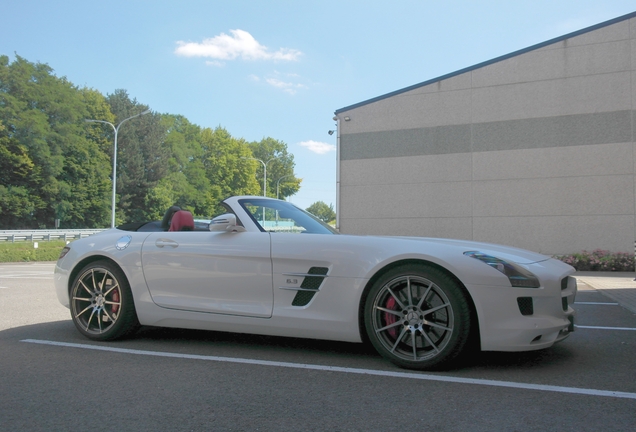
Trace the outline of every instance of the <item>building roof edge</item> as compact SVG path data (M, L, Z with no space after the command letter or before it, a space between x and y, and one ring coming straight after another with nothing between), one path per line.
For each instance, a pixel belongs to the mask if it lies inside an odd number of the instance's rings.
M335 115L369 104L422 87L474 70L523 54L564 40L574 37L636 17L636 11L628 14L576 31L524 48L462 69L410 86L379 96L335 110Z

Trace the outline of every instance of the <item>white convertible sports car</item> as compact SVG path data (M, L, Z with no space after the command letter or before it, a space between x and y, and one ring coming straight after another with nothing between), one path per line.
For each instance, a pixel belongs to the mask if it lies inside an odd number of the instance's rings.
M488 351L522 351L546 348L567 337L574 329L574 311L571 307L577 290L572 267L544 255L500 245L436 238L352 236L339 234L309 214L287 202L260 197L245 196L228 198L222 204L228 212L208 222L194 222L191 213L171 207L162 223L130 224L75 241L63 249L55 269L55 286L60 303L70 308L73 323L83 335L97 341L112 340L131 334L141 325L197 329L357 342L370 341L381 355L401 367L423 370L445 368L471 345Z

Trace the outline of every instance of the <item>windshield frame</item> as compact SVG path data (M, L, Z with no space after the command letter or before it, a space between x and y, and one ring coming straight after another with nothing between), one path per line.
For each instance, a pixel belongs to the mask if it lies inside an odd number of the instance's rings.
M243 198L237 201L241 207L259 229L262 232L276 233L276 231L269 231L263 227L259 221L251 211L246 207L249 205L281 211L284 210L293 214L301 215L299 219L292 218L297 225L305 228L304 233L313 234L339 234L335 229L308 212L286 201L274 200L270 198Z

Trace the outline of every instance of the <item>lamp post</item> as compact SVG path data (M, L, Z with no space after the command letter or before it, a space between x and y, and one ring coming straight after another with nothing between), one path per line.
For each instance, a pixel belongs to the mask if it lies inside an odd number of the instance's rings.
M340 163L340 143L341 137L340 124L341 120L337 115L332 118L336 123L336 129L327 131L330 136L336 133L336 230L339 231L340 229ZM351 120L349 116L345 116L344 119L347 122Z
M291 175L286 175L279 178L277 182L277 189L276 198L279 199L279 189L280 181L285 178L293 176L293 174L289 174Z
M264 169L263 191L263 196L266 197L266 193L267 175L267 164L272 161L279 158L280 157L275 157L270 159L266 162L260 159L251 157L241 157L241 159L255 160L260 162L263 165Z
M102 123L110 125L114 131L114 139L113 162L112 187L111 219L111 228L115 228L115 213L116 191L117 150L118 138L118 131L122 124L131 119L150 113L150 109L148 109L138 114L130 117L129 117L121 121L117 126L107 121L98 120L90 119L85 119L85 122L98 123Z

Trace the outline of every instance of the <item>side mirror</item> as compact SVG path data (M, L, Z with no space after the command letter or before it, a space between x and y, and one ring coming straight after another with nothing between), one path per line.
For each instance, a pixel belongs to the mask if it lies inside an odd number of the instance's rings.
M216 217L210 222L209 226L209 230L215 232L223 231L232 232L244 232L245 228L237 225L236 217L233 213L228 213Z

